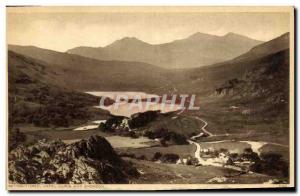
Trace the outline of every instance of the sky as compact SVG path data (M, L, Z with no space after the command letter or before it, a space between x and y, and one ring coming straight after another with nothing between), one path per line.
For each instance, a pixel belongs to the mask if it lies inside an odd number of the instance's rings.
M188 11L184 10L180 11L148 10L126 11L119 9L112 11L105 9L92 9L87 8L73 9L57 8L53 7L48 9L38 7L32 10L23 8L7 8L7 40L8 44L24 45L31 45L43 48L64 52L69 49L79 46L83 46L102 47L110 44L115 41L124 37L134 37L151 44L159 44L185 38L197 32L205 33L222 36L229 32L233 32L239 34L247 36L251 38L263 41L267 41L279 36L289 31L289 14L285 12L222 12Z

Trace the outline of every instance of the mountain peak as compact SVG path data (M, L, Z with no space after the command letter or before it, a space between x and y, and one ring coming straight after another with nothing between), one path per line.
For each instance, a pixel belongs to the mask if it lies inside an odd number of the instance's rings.
M231 32L228 32L228 33L223 36L226 36L239 35L239 34Z
M135 37L125 37L119 40L120 41L142 41L140 40Z
M135 42L146 43L144 41L137 39L139 38L133 37L124 37L124 38L114 41L117 42L131 42L129 43Z
M227 39L242 40L250 40L257 41L261 43L262 43L262 41L254 39L251 38L244 35L239 34L231 32L228 32L228 33L222 36L222 37L226 39L227 37Z
M209 34L198 32L195 33L191 35L186 39L191 40L195 40L199 39L208 38L217 37L217 36Z
M222 37L247 37L236 33L230 32L229 32Z
M112 44L108 45L109 47L119 45L129 45L144 44L149 44L145 42L140 40L135 37L124 37L124 38L114 41Z

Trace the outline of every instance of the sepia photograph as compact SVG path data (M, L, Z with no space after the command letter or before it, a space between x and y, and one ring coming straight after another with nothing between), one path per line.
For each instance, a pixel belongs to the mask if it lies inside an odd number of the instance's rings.
M287 189L295 187L294 72L294 8L286 6L270 7L251 7L159 6L153 7L125 6L121 7L81 6L6 6L7 93L7 140L6 189L11 190L63 190L130 191L226 189Z

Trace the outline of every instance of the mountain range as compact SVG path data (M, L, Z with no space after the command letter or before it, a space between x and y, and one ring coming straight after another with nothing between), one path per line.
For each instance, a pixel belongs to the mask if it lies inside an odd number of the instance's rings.
M203 94L210 94L215 89L219 87L225 82L232 79L244 77L246 73L250 71L261 62L261 59L270 55L274 55L279 52L289 49L289 32L274 39L256 46L252 48L247 52L230 60L208 66L186 69L165 69L158 66L139 62L115 61L104 61L67 53L53 51L32 46L25 46L9 45L8 49L22 55L33 58L34 61L42 63L46 69L45 73L51 73L53 79L51 80L53 84L80 91L118 90L145 91L159 93L158 91L168 92L175 89L182 92L190 92Z
M156 65L163 68L183 68L200 67L200 66L212 64L229 60L246 52L255 46L262 43L262 41L255 40L248 37L233 33L229 33L223 36L219 36L201 33L198 32L184 39L176 40L172 42L168 43L154 45L142 41L134 37L126 37L116 41L105 47L85 47L83 46L74 48L67 51L66 53L75 54L100 60L137 61Z
M168 78L169 71L159 67L145 63L137 62L115 61L102 61L77 55L53 51L32 46L26 46L8 45L9 50L27 57L33 58L35 62L43 64L45 68L45 72L55 78L51 80L51 83L71 89L74 89L82 92L89 91L96 91L103 90L110 91L114 90L116 91L121 90L142 91L155 89L162 84L168 84L169 82Z
M22 46L8 45L9 55L8 61L9 65L9 91L10 103L16 102L16 97L24 101L18 102L17 113L21 110L23 102L29 102L30 107L38 108L45 103L51 108L51 103L60 96L65 97L66 100L72 98L78 97L78 106L82 107L81 103L85 102L91 104L96 103L95 98L81 95L77 92L94 91L144 91L158 94L169 93L192 93L204 97L217 94L228 94L235 98L247 98L253 100L258 97L262 97L266 107L271 107L274 103L282 105L280 107L285 108L288 102L289 80L288 76L289 72L289 32L274 39L256 46L245 53L231 60L207 66L188 69L166 69L150 64L138 62L114 61L102 61L77 55L53 51L30 46ZM29 109L24 109L25 114Z

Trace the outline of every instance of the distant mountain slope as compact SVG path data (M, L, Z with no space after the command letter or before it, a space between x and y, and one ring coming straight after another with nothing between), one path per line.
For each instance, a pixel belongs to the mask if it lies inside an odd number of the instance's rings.
M276 65L281 63L288 67L289 57L289 32L268 42L259 45L255 47L248 52L232 60L217 64L203 67L186 70L181 74L186 78L185 80L190 82L183 84L178 84L177 87L179 89L192 92L196 90L195 89L203 94L210 94L216 89L220 87L230 80L238 78L239 79L244 79L255 69L264 69L272 65Z
M84 91L97 91L106 90L110 91L115 90L139 91L152 90L157 88L163 84L166 84L170 82L167 77L169 72L166 70L149 64L136 62L106 61L101 61L76 55L58 52L39 48L31 46L23 46L9 45L9 50L10 50L23 55L34 58L40 62L45 62L47 73L54 73L55 78L52 82L69 88Z
M156 65L165 68L185 68L198 67L228 60L241 55L262 42L240 35L232 33L229 33L223 36L218 36L200 33L195 33L187 38L163 44L152 45L137 39L128 37L116 41L108 46L95 48L91 47L79 47L68 50L67 53L80 55L101 60L110 60L133 61L143 62Z
M254 47L248 52L236 58L236 60L247 59L251 59L260 57L265 56L271 54L277 53L278 52L289 48L289 33L286 33L274 39L259 45Z

